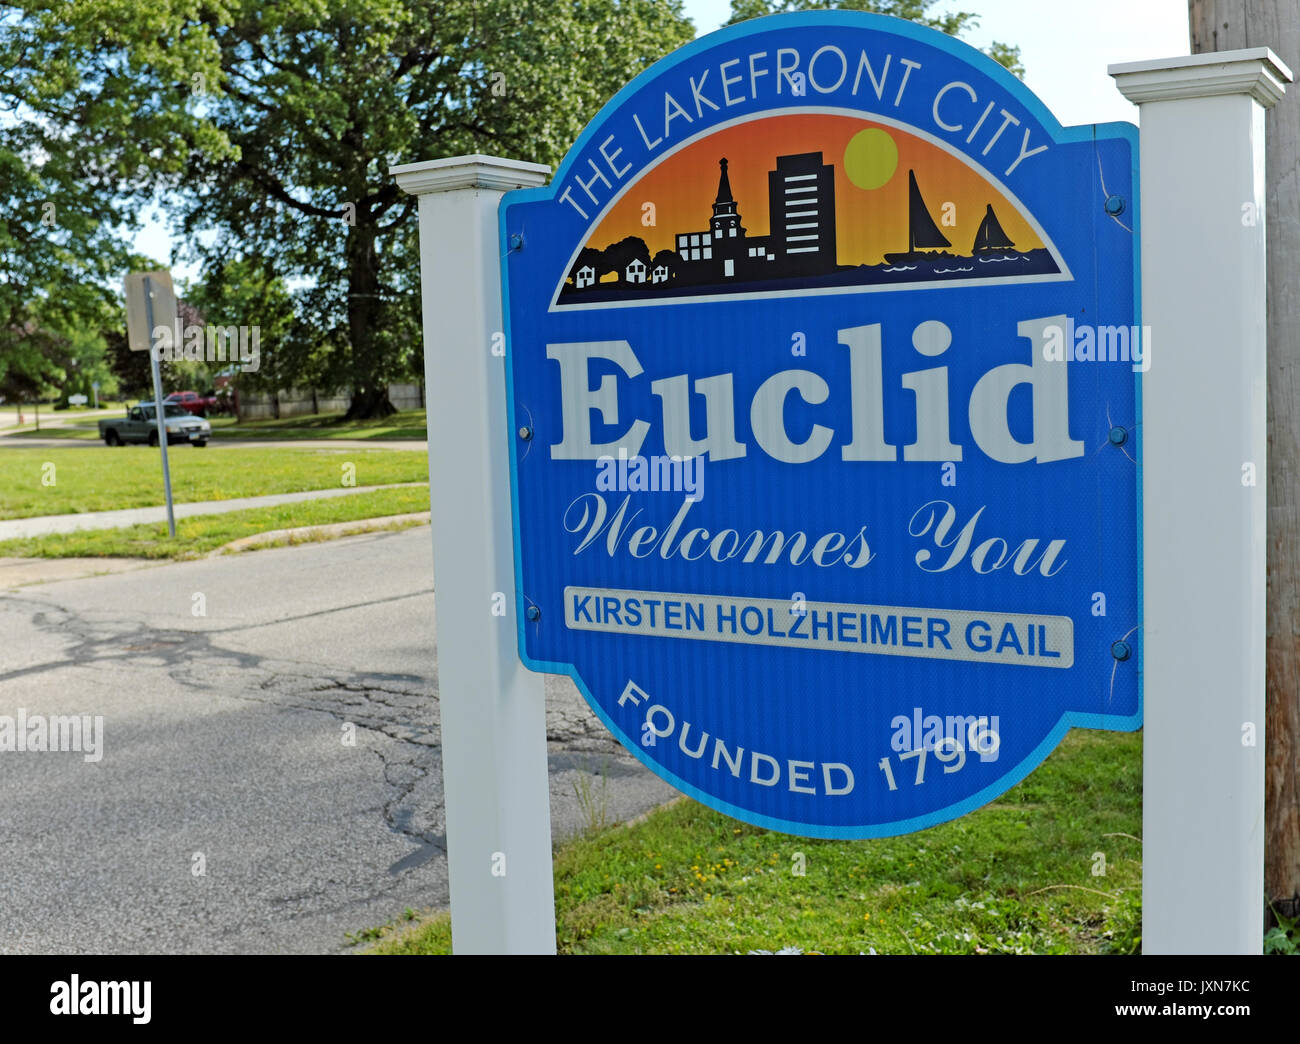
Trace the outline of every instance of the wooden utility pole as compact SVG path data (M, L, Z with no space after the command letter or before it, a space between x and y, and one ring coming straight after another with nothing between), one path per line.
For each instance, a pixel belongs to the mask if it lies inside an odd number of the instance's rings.
M1300 280L1295 269L1300 258L1300 91L1289 91L1265 116L1267 149L1265 210L1268 272L1268 318L1267 621L1267 652L1265 894L1279 914L1289 917L1300 915L1300 472ZM1293 69L1300 68L1300 0L1189 0L1190 44L1194 53L1267 46Z

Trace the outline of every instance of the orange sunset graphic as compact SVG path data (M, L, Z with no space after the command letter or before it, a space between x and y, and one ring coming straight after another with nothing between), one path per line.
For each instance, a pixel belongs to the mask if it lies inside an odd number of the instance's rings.
M751 121L718 131L670 156L635 182L605 214L573 261L559 291L557 304L786 291L852 292L950 280L1019 280L1063 278L1063 264L1020 209L974 168L937 145L891 125L833 114L792 114Z

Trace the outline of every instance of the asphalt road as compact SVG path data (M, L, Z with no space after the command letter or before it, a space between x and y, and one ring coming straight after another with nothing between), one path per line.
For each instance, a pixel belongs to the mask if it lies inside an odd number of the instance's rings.
M0 951L9 953L152 952L335 952L347 946L347 934L388 921L406 909L445 906L448 902L436 679L430 531L423 528L0 591L0 715L103 715L102 760L88 763L80 753L0 751L0 848L4 901L0 906ZM586 775L610 820L632 817L674 794L618 747L566 679L547 678L553 832L558 837L578 832L600 808L584 813L574 784ZM347 724L355 725L355 745L343 742ZM201 594L206 616L193 615Z

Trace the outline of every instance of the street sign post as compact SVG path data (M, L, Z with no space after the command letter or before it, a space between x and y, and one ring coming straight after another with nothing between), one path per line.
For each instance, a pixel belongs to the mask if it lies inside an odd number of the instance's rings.
M501 303L496 247L496 211L503 192L545 182L548 167L475 154L391 167L399 187L419 199L425 376L429 399L429 458L438 643L437 676L453 946L456 953L556 953L544 690L541 678L525 669L515 656L511 619L522 607L505 605L512 572L504 366L500 351Z
M1143 208L1148 223L1141 264L1146 318L1175 349L1161 356L1142 387L1147 473L1144 502L1147 698L1143 800L1143 953L1261 953L1264 908L1266 548L1267 381L1264 111L1281 99L1292 74L1271 50L1258 48L1111 66L1123 95L1142 106ZM1198 207L1207 217L1192 228L1186 217Z
M159 357L153 346L153 333L160 325L172 333L174 344L179 341L178 309L169 272L163 271L129 273L125 280L128 328L128 347L135 351L149 351L154 395L154 410L162 463L169 535L173 540L176 534L168 455L168 444L165 420Z
M1066 128L1013 76L965 43L908 22L856 13L809 13L744 22L682 47L633 81L594 118L547 187L510 192L499 209L503 282L520 656L531 669L570 674L613 734L662 778L714 808L751 823L815 837L864 838L915 831L982 806L1027 776L1073 727L1133 730L1142 724L1138 387L1153 347L1138 312L1137 130L1128 123Z

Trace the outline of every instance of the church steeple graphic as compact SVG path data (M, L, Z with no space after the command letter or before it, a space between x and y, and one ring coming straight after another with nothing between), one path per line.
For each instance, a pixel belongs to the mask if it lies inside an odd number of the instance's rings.
M736 202L733 197L728 174L728 162L726 158L721 158L718 191L713 207L713 215L710 222L710 229L714 240L725 238L733 238L744 235L744 231L740 226L740 220Z
M720 163L721 171L717 196L715 203L715 214L719 204L734 203L728 176L728 162L726 158L721 158Z

